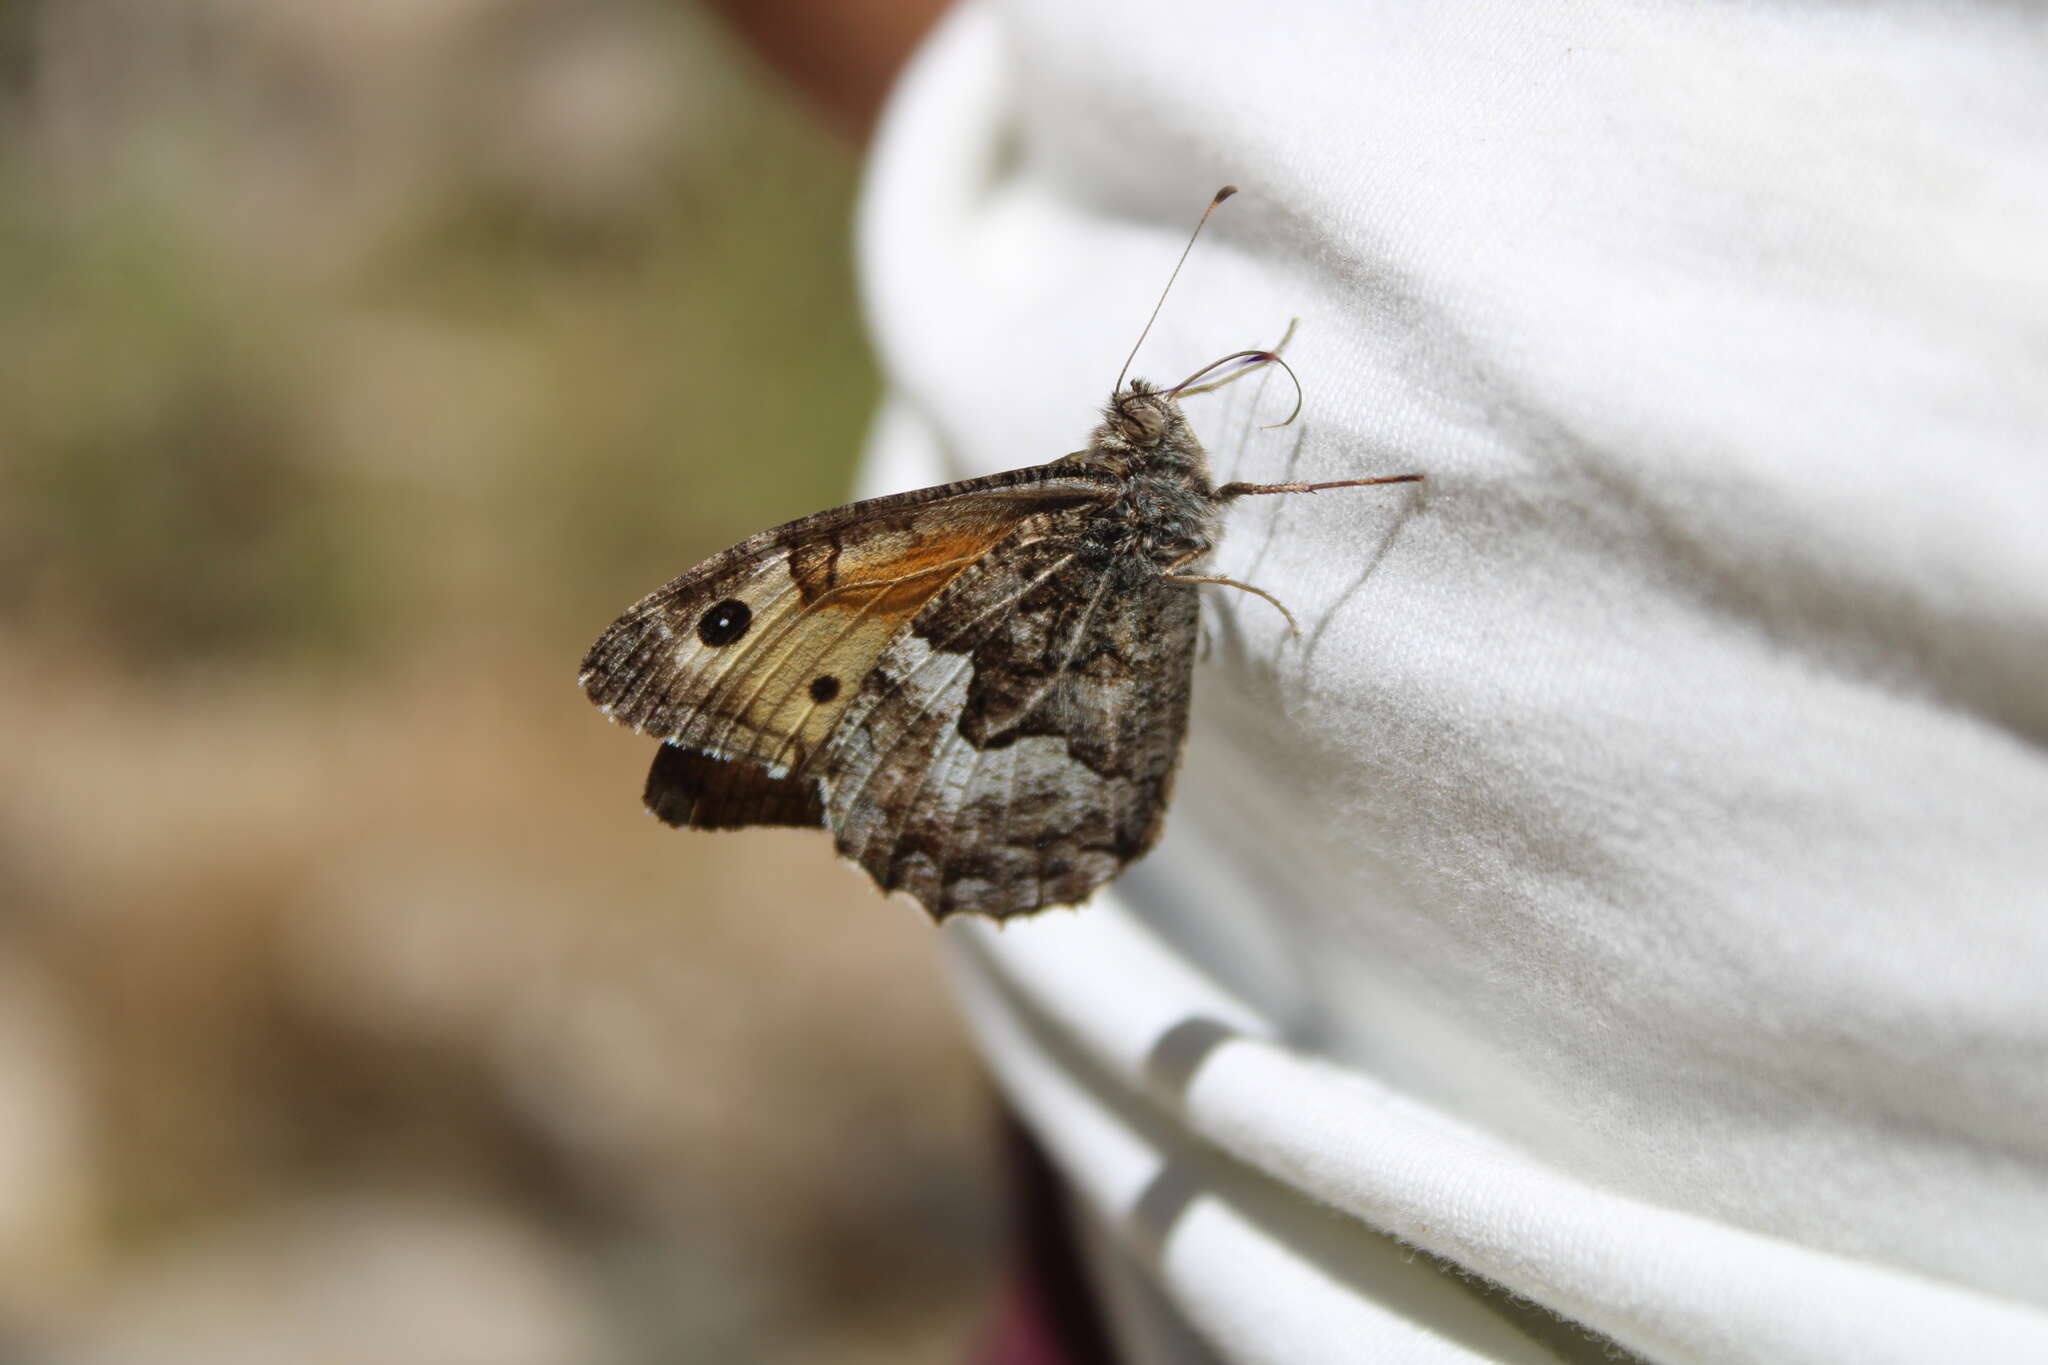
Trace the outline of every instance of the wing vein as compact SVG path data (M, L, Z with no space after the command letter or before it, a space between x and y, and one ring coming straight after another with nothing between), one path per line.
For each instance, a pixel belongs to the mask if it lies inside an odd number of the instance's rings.
M722 734L729 734L775 681L789 670L765 666L761 671L761 681L743 703L729 714ZM845 640L867 620L874 605L872 601L859 609L829 646L820 651L820 658L829 655L832 649ZM812 608L801 608L775 638L777 644L794 635L806 621ZM768 765L772 768L803 728L801 720L789 735L784 735ZM789 688L766 715L771 718L797 684L795 679L789 679ZM817 708L814 702L805 714L804 721Z
M770 637L778 644L794 626L793 620L780 628L780 632L730 655L708 679L706 689L691 705L692 717L709 714L722 698L723 689L730 678L735 684L746 676L745 661L758 657L767 646ZM758 617L768 618L770 611L799 590L792 581L787 587L778 591L755 612ZM716 750L733 727L730 721L720 733L716 744L708 734L702 742L704 747Z
M927 642L933 654L959 652L953 647L972 631L985 623L996 613L1016 603L1050 578L1075 557L1070 552L1016 592L989 604L987 608L959 627L941 643ZM858 725L886 698L877 696L858 714L851 709L839 720L840 727ZM798 773L809 767L811 761L831 747L828 743L806 759Z
M842 800L835 795L832 804L843 809L852 809L861 803L875 775L887 766L888 762L917 728L917 723L930 714L932 707L928 704L920 707L905 723L886 749L876 753L856 787ZM931 695L936 699L946 695L963 672L972 665L971 655L961 655L945 682ZM901 832L900 823L890 834L891 848ZM871 835L862 844L863 853L872 841ZM939 656L935 653L925 663L926 667ZM946 734L958 733L949 729Z

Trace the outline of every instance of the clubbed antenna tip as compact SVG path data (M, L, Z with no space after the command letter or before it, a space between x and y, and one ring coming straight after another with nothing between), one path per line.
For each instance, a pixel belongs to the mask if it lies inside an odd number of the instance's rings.
M1149 333L1178 274L1202 229L1217 206L1239 191L1235 185L1226 185L1219 189L1197 223L1158 300L1112 387L1112 397L1120 393L1131 364Z

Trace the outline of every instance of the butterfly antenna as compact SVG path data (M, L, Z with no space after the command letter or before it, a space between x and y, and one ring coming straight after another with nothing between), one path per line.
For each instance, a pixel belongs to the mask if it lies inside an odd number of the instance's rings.
M1120 393L1131 365L1163 306L1164 302L1202 229L1218 206L1238 191L1235 185L1225 185L1217 191L1202 215L1190 237L1140 335L1123 365L1112 389L1112 396Z

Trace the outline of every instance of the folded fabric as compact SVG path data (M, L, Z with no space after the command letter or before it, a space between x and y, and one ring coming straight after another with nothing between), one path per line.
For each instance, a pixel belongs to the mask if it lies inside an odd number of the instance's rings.
M1792 1362L2048 1359L2048 243L2048 28L2013 8L1497 4L1248 10L1207 1L1114 5L969 3L949 17L899 89L875 152L860 236L871 322L893 395L875 430L867 480L877 492L1048 460L1080 445L1200 209L1220 183L1241 185L1199 242L1133 372L1165 381L1284 334L1308 402L1290 428L1291 389L1269 370L1186 404L1219 480L1336 479L1423 469L1427 484L1236 504L1211 569L1278 595L1303 633L1258 599L1212 588L1189 753L1163 845L1095 905L992 928L948 925L963 1001L1003 1086L1156 1300L1125 1293L1127 1341L1167 1339L1134 1318L1162 1303L1226 1362L1602 1359Z

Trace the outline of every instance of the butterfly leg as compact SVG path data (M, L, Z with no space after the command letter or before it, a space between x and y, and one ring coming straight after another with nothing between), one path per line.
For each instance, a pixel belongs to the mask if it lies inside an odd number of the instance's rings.
M1363 479L1310 483L1256 484L1237 482L1223 485L1217 491L1217 497L1226 500L1248 495L1311 493L1327 489L1425 481L1425 475L1416 473Z
M1290 610L1273 595L1253 585L1219 575L1193 575L1176 572L1180 567L1207 551L1200 551L1184 557L1167 566L1162 573L1163 580L1170 583L1191 585L1210 584L1236 588L1262 598L1279 610L1288 623L1291 633L1298 637L1300 633L1298 623Z

